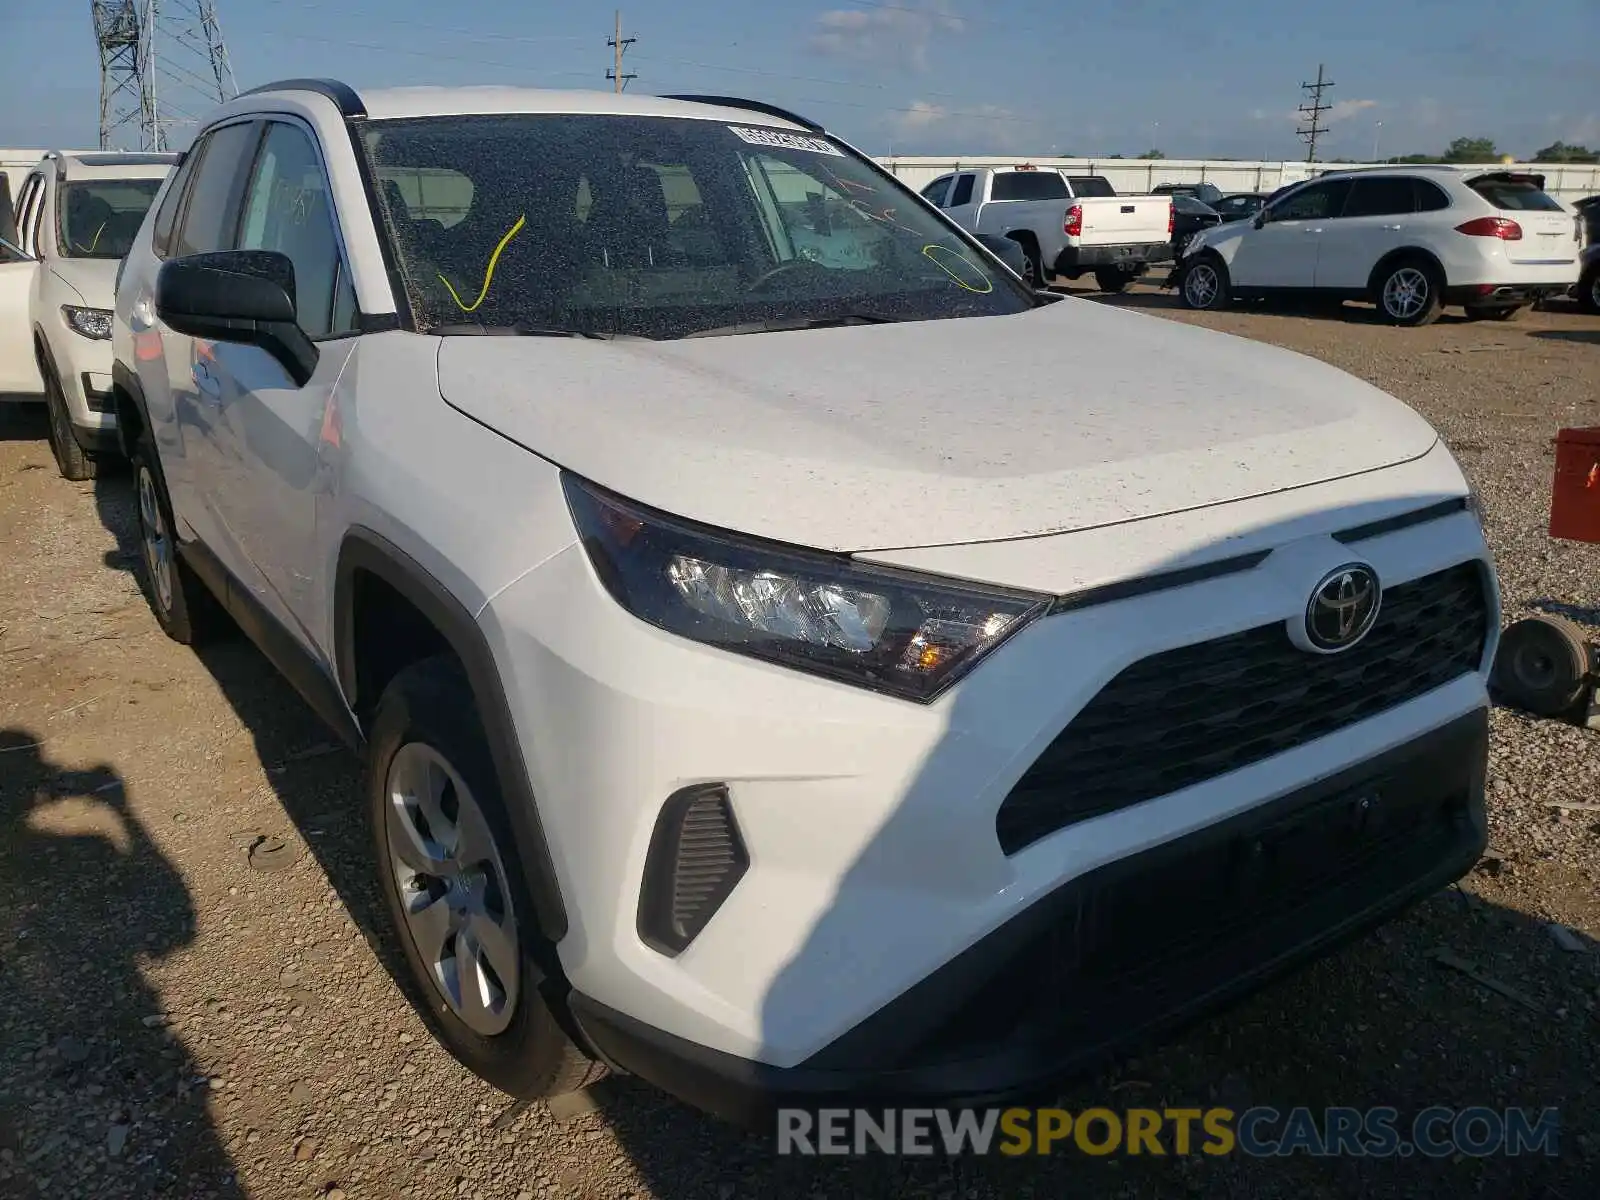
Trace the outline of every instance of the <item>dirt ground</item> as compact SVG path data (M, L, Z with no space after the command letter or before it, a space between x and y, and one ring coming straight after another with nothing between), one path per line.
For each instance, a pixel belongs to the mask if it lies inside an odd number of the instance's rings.
M541 1105L507 1115L508 1099L469 1076L429 1039L388 975L355 796L357 766L247 643L226 644L198 656L161 635L136 585L133 499L126 474L76 486L55 475L39 418L14 410L0 417L0 1194L7 1197L530 1198L1100 1197L1587 1196L1600 1178L1600 890L1600 735L1499 710L1493 715L1492 854L1464 881L1383 930L1139 1060L1071 1087L1066 1106L1348 1105L1561 1107L1560 1157L1419 1159L1131 1159L823 1161L775 1157L766 1141L729 1130L628 1079L606 1083L594 1111L557 1118ZM1202 317L1178 311L1172 298L1142 285L1108 302L1272 341L1325 359L1396 393L1437 423L1484 495L1509 617L1543 606L1600 625L1600 552L1545 537L1552 433L1561 425L1600 424L1600 321L1571 311L1528 313L1509 325L1447 318L1428 330L1390 330L1357 306L1336 317L1243 311ZM1477 975L1436 961L1441 948Z

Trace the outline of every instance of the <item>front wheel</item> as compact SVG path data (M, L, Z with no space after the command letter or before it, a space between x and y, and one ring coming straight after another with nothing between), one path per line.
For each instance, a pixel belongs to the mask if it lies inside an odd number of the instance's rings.
M1436 268L1422 259L1408 259L1390 267L1380 280L1377 287L1379 312L1392 324L1405 327L1425 326L1437 320L1443 306L1443 282Z
M1212 254L1203 254L1184 267L1179 284L1179 294L1186 307L1201 311L1222 309L1228 305L1230 284L1226 266Z
M47 408L47 438L60 474L66 480L77 482L95 479L99 472L99 464L84 451L74 434L64 394L54 373L47 364L42 364Z
M379 880L406 964L402 982L416 1010L443 1046L468 1069L506 1093L521 1098L547 1097L584 1088L605 1074L605 1068L584 1055L567 1036L540 990L545 976L529 950L537 941L531 897L523 876L471 687L455 659L439 656L406 667L386 686L375 712L368 747L366 792Z

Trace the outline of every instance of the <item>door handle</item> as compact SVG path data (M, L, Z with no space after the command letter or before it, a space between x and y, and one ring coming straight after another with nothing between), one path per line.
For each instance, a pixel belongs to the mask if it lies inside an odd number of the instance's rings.
M1402 230L1403 226L1399 224L1388 224L1381 227L1387 231L1395 231L1397 232Z
M1307 228L1303 229L1303 232L1309 234L1320 234L1324 231L1319 227L1314 228Z

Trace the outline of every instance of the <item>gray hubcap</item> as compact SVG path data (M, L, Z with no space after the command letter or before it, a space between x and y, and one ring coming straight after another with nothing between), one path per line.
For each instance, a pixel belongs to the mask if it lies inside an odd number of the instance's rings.
M1207 263L1198 263L1189 269L1185 276L1183 286L1185 298L1192 307L1199 309L1209 308L1215 300L1219 289L1219 280L1215 269Z
M1391 274L1385 284L1383 294L1383 304L1386 312L1398 319L1405 319L1418 315L1429 301L1430 286L1426 276L1419 268L1405 267Z
M1590 298L1592 306L1597 309L1600 309L1600 275L1597 275L1591 283L1590 290Z
M489 1037L505 1031L517 1009L521 959L516 921L511 905L502 857L481 808L458 773L438 751L422 742L403 745L390 763L386 781L386 835L396 887L405 915L406 931L428 971L430 981L454 1014L476 1033Z
M173 582L172 541L166 525L151 472L147 466L141 466L138 473L137 486L142 551L154 594L163 613L170 611L173 601Z

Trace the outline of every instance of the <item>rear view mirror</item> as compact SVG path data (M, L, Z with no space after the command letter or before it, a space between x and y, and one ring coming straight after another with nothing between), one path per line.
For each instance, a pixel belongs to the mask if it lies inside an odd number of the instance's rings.
M277 360L299 387L308 382L319 359L319 351L296 322L294 268L288 256L272 251L228 251L177 258L163 265L157 276L155 303L158 318L178 333L209 340L258 346Z

